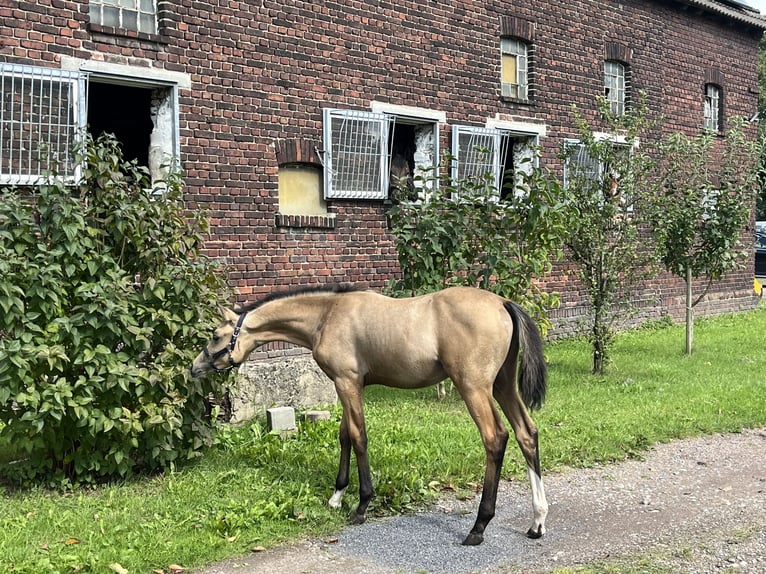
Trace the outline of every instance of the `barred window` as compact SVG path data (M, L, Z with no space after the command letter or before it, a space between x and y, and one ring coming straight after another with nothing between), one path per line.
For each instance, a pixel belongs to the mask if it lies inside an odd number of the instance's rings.
M384 114L360 111L324 109L324 135L325 199L384 199L388 197L388 143L391 117Z
M626 67L622 63L615 61L605 61L604 66L604 94L610 106L611 113L615 116L620 116L625 113L626 85Z
M157 34L157 17L156 0L89 0L89 14L91 23L98 25L150 34Z
M707 130L717 132L721 129L721 108L722 100L720 87L714 84L705 84L704 109L704 114L703 127Z
M55 172L67 179L75 178L79 167L74 160L73 150L85 126L86 115L85 90L87 77L84 73L10 64L0 62L0 184L34 184L47 173Z
M526 43L519 40L506 37L501 37L501 93L503 97L507 97L528 100L528 47Z

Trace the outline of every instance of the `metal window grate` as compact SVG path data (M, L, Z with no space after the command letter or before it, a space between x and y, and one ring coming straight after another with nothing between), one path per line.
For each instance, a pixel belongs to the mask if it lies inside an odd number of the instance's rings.
M452 177L458 180L483 177L487 174L491 174L494 179L493 184L499 189L502 179L502 174L510 138L509 133L500 130L488 128L476 128L465 126L455 126L455 135L453 141L453 154L456 159L456 167Z
M38 182L44 174L54 172L67 178L74 178L78 167L74 160L73 151L80 129L84 127L86 76L80 72L72 72L53 69L0 63L0 183L11 184L32 184Z
M367 112L325 109L325 199L386 199L388 190L388 140L392 118L386 115Z
M156 0L89 0L89 14L91 22L99 25L151 34L157 34L157 17Z

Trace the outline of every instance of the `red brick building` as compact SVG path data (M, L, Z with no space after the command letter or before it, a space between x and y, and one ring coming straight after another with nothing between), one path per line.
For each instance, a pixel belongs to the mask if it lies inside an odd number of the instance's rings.
M757 46L766 22L740 2L725 0L579 0L575 2L442 0L358 1L123 0L0 0L0 183L31 183L45 168L29 151L42 144L64 163L78 126L117 133L127 153L156 171L168 157L179 161L185 175L189 205L208 210L213 222L208 254L227 259L242 300L294 285L347 282L378 289L397 274L396 255L385 216L392 166L434 165L446 151L457 157L457 170L471 169L470 151L476 142L495 151L483 167L498 171L515 165L533 143L542 146L542 161L558 170L556 155L566 140L575 137L570 105L575 104L598 126L595 97L606 93L618 111L642 89L661 132L723 129L728 117L755 115L757 100ZM753 307L752 266L718 284L705 312ZM561 270L545 280L551 289L561 290L563 307L553 316L564 323L580 314L584 303L571 274ZM658 297L654 312L679 315L684 294L680 283L664 276L650 288ZM14 98L30 98L27 117L12 105Z

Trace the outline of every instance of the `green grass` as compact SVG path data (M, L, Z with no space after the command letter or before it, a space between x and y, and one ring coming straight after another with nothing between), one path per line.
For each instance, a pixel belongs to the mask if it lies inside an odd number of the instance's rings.
M333 420L304 426L288 441L265 433L261 424L221 429L217 446L198 463L162 475L63 494L36 487L20 489L0 488L0 573L105 572L116 562L133 573L179 564L189 568L249 551L254 545L268 547L303 536L328 534L340 528L355 501L354 479L341 514L326 508L337 468L337 411ZM589 373L590 357L587 342L575 339L549 345L550 375L548 399L542 410L534 415L540 429L544 471L606 463L640 456L652 443L683 437L766 425L766 309L697 322L694 355L683 356L683 327L644 329L618 335L608 375L596 377ZM436 402L434 389L410 392L371 388L366 400L370 456L377 495L370 510L375 513L403 512L432 501L445 487L471 491L482 479L484 456L476 429L454 390L445 401ZM510 443L503 475L521 477L523 460L514 443ZM13 455L13 449L0 443L0 472ZM611 572L612 565L593 565L573 572Z

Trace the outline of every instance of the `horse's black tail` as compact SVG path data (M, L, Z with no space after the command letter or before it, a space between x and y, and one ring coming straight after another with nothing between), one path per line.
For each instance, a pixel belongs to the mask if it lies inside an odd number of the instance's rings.
M547 371L543 351L543 342L540 332L531 317L516 303L508 301L503 304L512 318L515 331L518 335L520 350L520 364L518 376L518 384L522 399L526 406L533 410L540 408L545 399L547 380Z

